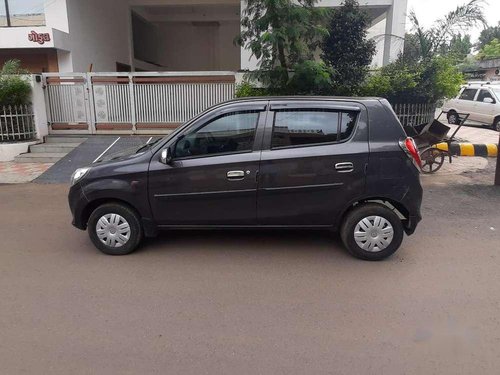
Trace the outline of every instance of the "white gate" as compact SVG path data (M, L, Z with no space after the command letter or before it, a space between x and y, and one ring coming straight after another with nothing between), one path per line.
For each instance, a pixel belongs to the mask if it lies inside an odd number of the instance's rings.
M92 132L91 121L91 113L89 103L87 84L87 78L85 74L53 74L47 73L43 75L43 81L45 89L45 99L50 132L69 131L84 133Z
M213 105L234 98L235 90L235 75L231 72L178 72L174 73L90 73L84 74L44 73L43 78L46 89L46 99L50 130L51 133L123 133L127 134L142 133L162 133L169 132L180 124Z

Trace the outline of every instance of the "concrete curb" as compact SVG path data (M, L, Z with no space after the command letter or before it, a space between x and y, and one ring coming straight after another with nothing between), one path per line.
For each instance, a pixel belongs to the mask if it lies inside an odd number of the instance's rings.
M443 142L433 146L437 148L444 151L449 151L452 155L461 156L468 156L491 157L497 157L498 153L498 146L495 144L482 144L460 143L451 143L448 150L448 143Z

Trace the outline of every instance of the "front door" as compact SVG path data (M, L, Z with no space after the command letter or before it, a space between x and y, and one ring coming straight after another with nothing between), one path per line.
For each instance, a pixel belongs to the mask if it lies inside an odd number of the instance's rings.
M462 118L465 114L469 114L468 120L474 121L478 121L476 112L475 104L474 100L477 94L478 90L473 88L465 88L458 99L459 111Z
M160 162L160 151L151 160L149 175L149 190L151 206L154 217L158 224L166 226L254 225L256 221L256 199L257 177L260 159L260 141L257 137L259 124L264 127L265 105L256 106L242 105L228 109L221 112L211 113L197 121L168 144L172 151L173 160L168 166Z
M495 104L496 102L492 94L486 89L481 89L478 94L475 103L475 110L477 121L489 125L493 124L493 120L495 116ZM484 102L485 98L489 98L492 102Z
M258 194L258 221L260 225L285 226L331 226L339 213L351 200L362 195L365 187L365 168L368 161L368 137L366 121L366 110L352 103L334 102L327 102L323 105L304 102L291 105L277 103L272 104L267 119L265 140L262 154Z

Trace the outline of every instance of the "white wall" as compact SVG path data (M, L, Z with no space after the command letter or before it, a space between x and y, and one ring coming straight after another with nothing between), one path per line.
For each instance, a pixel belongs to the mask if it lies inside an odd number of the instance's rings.
M159 48L158 63L163 66L168 70L224 70L235 71L240 69L240 48L234 45L233 41L239 32L239 21L222 21L217 24L194 24L190 22L171 22L158 24L158 41L157 48Z
M0 28L0 48L53 48L55 42L53 30L49 27L6 27L4 28ZM32 30L39 34L46 33L50 35L50 41L45 41L41 44L34 42L28 40L28 35L31 31Z
M163 47L158 45L159 38L157 26L143 19L139 16L132 13L133 46L134 52L134 58L147 62L158 64L158 60L159 50Z
M62 72L73 72L73 64L71 52L67 51L58 50L57 52L58 62L59 71Z
M379 22L371 27L368 31L368 38L373 38L376 44L376 52L374 57L372 61L372 68L382 67L383 63L384 48L385 38L384 36L386 23L385 18Z
M92 63L94 71L116 71L116 62L131 64L130 42L130 16L128 2L123 0L67 0L69 27L69 37L71 45L71 56L74 72L86 72Z
M69 32L68 17L66 0L44 0L44 7L46 23L47 26L54 28L67 33Z

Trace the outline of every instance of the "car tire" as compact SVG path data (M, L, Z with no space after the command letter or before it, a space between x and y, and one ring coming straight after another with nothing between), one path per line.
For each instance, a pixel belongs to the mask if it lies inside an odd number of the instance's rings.
M492 127L495 130L499 132L500 132L500 117L497 117L494 121Z
M458 114L454 111L449 111L447 115L448 123L451 124L458 124L459 122Z
M102 252L108 255L124 255L129 254L135 250L141 241L143 234L139 216L134 210L125 205L117 203L108 203L100 206L95 209L90 216L87 227L90 238L94 245Z
M356 207L349 212L342 223L340 234L343 242L348 251L354 256L360 259L374 261L382 260L388 257L398 250L402 242L404 233L402 221L395 212L380 204L372 203L368 203Z

